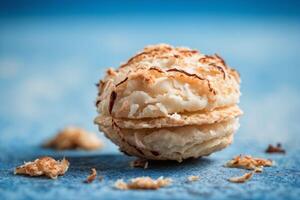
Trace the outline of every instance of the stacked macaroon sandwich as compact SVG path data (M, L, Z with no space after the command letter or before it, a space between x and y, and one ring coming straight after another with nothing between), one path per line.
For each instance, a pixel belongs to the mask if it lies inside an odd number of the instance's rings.
M240 94L240 78L238 72L227 66L224 60L218 55L209 56L188 48L177 48L163 44L146 47L143 51L128 60L128 62L120 66L117 70L109 69L104 79L99 81L99 91L96 104L99 113L94 122L99 125L99 129L104 132L106 136L119 146L121 151L127 154L143 158L157 160L176 160L180 162L186 158L205 156L222 149L232 143L234 133L239 127L239 116L243 113L238 106Z

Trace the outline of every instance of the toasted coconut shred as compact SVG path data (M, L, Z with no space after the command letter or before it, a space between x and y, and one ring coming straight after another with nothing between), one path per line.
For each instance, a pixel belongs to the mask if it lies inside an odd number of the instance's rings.
M109 109L109 113L111 114L113 109L114 103L117 96L117 93L114 91L112 91L110 96Z
M200 75L194 74L192 74L180 69L172 68L173 69L168 69L167 72L176 72L181 73L187 76L199 79L200 80L207 81L208 87L210 92L212 92L215 96L216 94L216 92L214 88L212 88L211 84L209 80L209 79L204 78L199 76Z
M172 180L173 179L160 177L158 179L154 180L152 178L148 177L136 177L138 178L131 179L129 183L124 182L122 179L117 180L115 183L115 188L122 190L129 190L127 189L136 190L140 189L145 190L154 190L158 189L162 187L165 187L171 184Z
M285 154L286 152L282 147L281 143L277 143L277 144L278 145L274 146L270 144L266 150L264 151L267 153L280 153Z
M165 72L160 69L155 67L150 67L149 70L154 70L160 73L164 73Z
M197 78L201 80L206 80L204 78L199 76L200 75L195 74L191 74L185 71L180 69L172 68L173 69L168 69L167 72L177 72L185 74L187 76L189 76Z
M76 127L67 127L62 130L52 139L46 142L43 146L49 148L58 149L56 150L76 149L91 150L95 150L103 147L103 142L98 138L96 134L88 132L86 130Z
M41 157L32 162L25 162L25 164L20 166L16 168L14 173L16 174L20 174L32 176L46 176L52 179L56 179L59 175L64 175L67 170L68 170L69 166L69 162L64 158L64 159L60 161L56 161L56 160L50 157Z
M116 87L117 87L122 84L126 82L128 79L128 77L126 77L126 78L117 84L116 83Z
M192 175L190 176L186 179L190 182L194 182L199 180L201 178L198 176Z
M271 160L260 158L255 158L251 156L244 156L240 155L227 162L225 166L227 167L236 168L242 168L250 170L254 170L256 172L262 172L263 167L269 167L273 165L273 161Z
M249 172L251 173L245 173L244 175L236 177L229 178L228 181L235 183L243 183L247 181L252 178L253 174L253 172Z
M97 172L95 168L92 168L91 171L90 175L89 175L85 181L85 183L91 183L95 180L97 176Z
M131 162L130 161L130 166L134 168L142 168L147 169L148 167L149 162L147 160L143 159L137 159L135 160Z

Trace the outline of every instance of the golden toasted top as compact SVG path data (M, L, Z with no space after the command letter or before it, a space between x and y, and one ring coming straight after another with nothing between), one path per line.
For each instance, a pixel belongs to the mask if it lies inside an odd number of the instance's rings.
M96 106L105 99L110 99L106 104L110 113L113 112L114 103L122 98L132 95L136 95L134 98L137 99L137 96L136 91L141 91L138 96L143 98L144 103L133 102L138 105L139 110L146 108L145 101L156 102L149 109L156 113L152 116L143 113L141 117L164 116L169 113L201 110L205 107L209 108L232 105L238 102L240 91L239 92L240 77L237 71L229 67L223 59L217 54L211 56L205 55L196 50L183 47L175 47L165 44L160 44L145 47L143 51L135 55L117 69L108 69L105 78L99 82L99 95L97 99ZM124 113L119 116L125 117L131 111L127 109L133 104L132 98L125 98L117 107L119 113ZM194 103L189 104L187 110L183 104L181 109L175 109L176 105L172 105L174 99L171 95L180 96L183 100L192 99ZM195 102L198 95L202 98L202 102ZM156 100L152 100L163 95L164 95L167 98ZM166 102L158 105L156 104L160 101ZM158 106L157 113L153 106ZM144 98L146 93L150 98ZM208 103L204 102L206 98ZM192 104L196 105L190 108ZM101 108L97 110L101 112ZM171 105L169 108L167 104Z

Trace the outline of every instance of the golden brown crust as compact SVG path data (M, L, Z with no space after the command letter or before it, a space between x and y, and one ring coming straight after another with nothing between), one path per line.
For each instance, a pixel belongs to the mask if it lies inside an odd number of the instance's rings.
M40 176L44 175L52 179L56 179L59 175L64 175L66 171L67 171L69 166L69 162L64 158L64 159L60 161L56 161L56 160L50 157L41 157L32 162L26 162L25 164L20 166L15 169L15 174L19 174L33 176Z
M163 44L159 45L155 45L146 47L143 52L139 53L131 58L130 58L126 64L122 65L122 67L126 67L133 63L137 63L145 59L173 59L173 58L181 60L187 57L190 57L196 55L201 55L198 60L200 64L206 64L210 65L211 64L215 66L225 67L226 69L230 69L222 57L217 54L211 55L213 56L204 55L199 52L196 50L192 50L188 48L184 48L180 47L179 48L175 48L169 45ZM224 74L224 71L220 73Z

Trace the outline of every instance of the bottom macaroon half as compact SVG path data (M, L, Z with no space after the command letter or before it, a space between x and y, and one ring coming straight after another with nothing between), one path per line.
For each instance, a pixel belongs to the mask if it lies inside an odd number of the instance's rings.
M112 119L111 126L107 126L99 125L100 130L104 132L106 136L119 146L121 151L127 154L147 159L158 160L176 160L180 162L185 159L190 158L197 158L202 156L206 156L216 151L218 151L226 147L232 143L233 135L239 126L239 121L237 117L229 120L211 124L195 125L190 125L175 127L153 128L136 129L120 128Z

